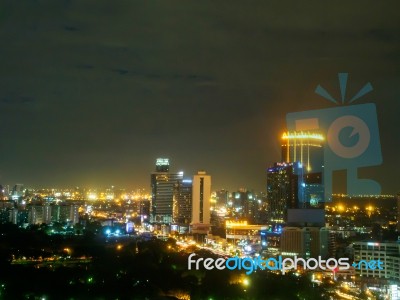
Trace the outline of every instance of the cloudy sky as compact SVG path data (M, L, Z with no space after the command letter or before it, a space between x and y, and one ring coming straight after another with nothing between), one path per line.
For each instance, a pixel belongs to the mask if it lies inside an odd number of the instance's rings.
M157 157L170 157L172 170L183 170L188 175L202 168L212 175L214 188L236 189L242 187L265 190L267 166L280 159L279 138L284 130L286 113L333 107L332 103L314 93L316 86L321 83L335 98L340 96L337 73L349 72L348 95L354 95L366 82L371 82L375 90L358 100L356 104L375 102L378 112L383 158L383 165L360 171L364 175L380 182L384 193L393 193L400 190L398 177L400 140L400 5L398 1L263 1L210 0L194 1L156 0L148 1L124 0L116 1L94 0L2 0L0 4L0 184L23 183L27 186L66 187L78 185L101 187L112 185L130 188L142 187L149 189L149 177Z

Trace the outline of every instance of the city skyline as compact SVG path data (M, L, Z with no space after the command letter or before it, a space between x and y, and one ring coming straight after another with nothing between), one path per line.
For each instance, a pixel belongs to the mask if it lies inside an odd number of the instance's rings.
M152 173L155 157L169 157L173 171L183 171L190 176L202 169L213 175L213 189L237 190L241 187L262 191L266 191L266 169L280 159L280 137L285 130L285 115L292 112L334 107L333 103L314 93L316 86L321 85L336 98L340 93L336 73L348 71L348 95L352 95L369 81L375 90L356 101L360 104L373 102L377 106L383 161L382 165L361 170L361 176L375 180L381 184L383 194L395 194L400 189L396 176L396 167L400 165L397 119L400 91L397 68L399 64L398 10L373 1L355 2L339 5L314 1L304 4L293 2L289 10L286 4L258 2L255 6L243 7L243 3L205 3L201 6L192 0L178 6L163 2L145 3L108 3L104 1L81 2L74 0L56 3L51 2L9 1L0 4L0 37L3 42L0 64L0 184L23 183L27 186L106 186L111 184L131 188L150 188L148 174ZM398 7L398 3L392 0L392 7Z
M337 299L369 300L400 299L400 187L397 174L400 166L400 100L400 4L399 0L307 1L233 1L187 0L119 1L97 0L3 0L0 6L0 299L295 299L320 300Z

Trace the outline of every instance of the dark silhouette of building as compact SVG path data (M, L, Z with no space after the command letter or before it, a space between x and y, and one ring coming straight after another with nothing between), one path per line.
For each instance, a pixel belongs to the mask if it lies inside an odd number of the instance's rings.
M399 231L400 233L400 192L398 192L396 196L397 208L397 231Z
M287 210L290 208L299 208L299 188L300 190L304 187L301 180L303 175L301 165L300 163L275 163L273 167L268 168L267 173L267 196L269 216L269 221L274 224L284 224L287 220Z
M179 224L183 224L190 225L192 218L192 180L183 180L177 182L175 186L174 197L174 222Z
M223 189L221 190L216 191L216 202L215 206L218 207L225 207L227 205L228 199L228 191L227 191Z
M141 199L139 203L139 213L141 220L141 222L148 222L150 219L150 200L145 199Z

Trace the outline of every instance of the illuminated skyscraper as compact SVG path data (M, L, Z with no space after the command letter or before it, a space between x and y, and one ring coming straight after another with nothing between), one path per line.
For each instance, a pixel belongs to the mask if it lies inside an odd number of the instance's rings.
M299 202L301 202L303 207L321 207L325 195L324 190L323 178L324 150L324 139L323 135L317 132L301 131L291 131L283 134L282 139L282 161L291 163L300 162L303 169L303 175L302 182L303 188L298 191Z
M300 163L275 163L273 167L268 168L267 173L267 196L269 216L268 218L271 223L278 224L284 224L287 220L287 210L290 208L299 208L299 188L303 187L301 181L303 169Z
M210 209L211 187L211 176L206 174L207 173L203 171L199 171L197 175L194 175L193 180L193 189L192 212L192 232L205 234L209 231L210 223Z
M311 173L322 172L323 164L323 147L324 139L323 135L315 132L306 132L290 131L283 134L282 139L282 161L289 162L300 162L304 167L306 173Z
M156 172L152 173L151 176L152 204L151 202L151 221L157 223L168 223L168 224L173 222L173 201L175 189L177 184L182 181L183 177L183 172L177 173L169 173L169 159L164 159L158 158L156 162Z
M174 222L180 224L185 224L190 225L192 218L192 180L186 180L178 181L175 187L174 196L174 212L173 210L174 218Z

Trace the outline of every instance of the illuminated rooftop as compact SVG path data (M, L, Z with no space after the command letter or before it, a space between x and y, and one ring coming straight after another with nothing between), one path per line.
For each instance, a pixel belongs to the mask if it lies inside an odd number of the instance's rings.
M290 131L283 133L282 138L284 140L297 139L316 140L322 141L325 140L324 136L321 134L313 132L301 131Z
M156 166L169 166L169 159L167 158L157 158L156 162Z

